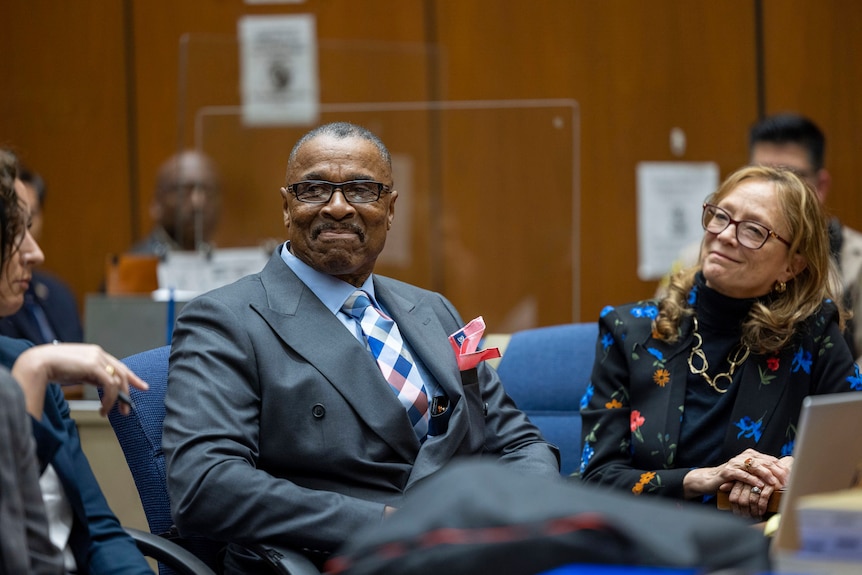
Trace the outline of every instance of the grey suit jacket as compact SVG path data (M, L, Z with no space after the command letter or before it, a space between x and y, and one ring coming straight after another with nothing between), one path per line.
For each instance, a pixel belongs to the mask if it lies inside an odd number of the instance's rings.
M305 553L318 563L360 527L382 520L385 504L397 507L406 490L457 457L486 455L536 474L558 476L558 453L507 397L494 370L485 365L460 374L447 336L464 325L453 306L439 294L383 277L374 277L376 296L395 320L404 338L450 400L448 430L420 445L401 406L368 351L288 268L276 251L263 271L189 301L178 317L171 354L163 439L173 517L181 533L243 544L257 543L277 551L291 548Z
M18 384L4 367L0 367L0 535L0 574L38 575L49 574L58 575L64 572L62 555L50 540L46 513L39 485L39 466L29 418L26 411L24 395Z

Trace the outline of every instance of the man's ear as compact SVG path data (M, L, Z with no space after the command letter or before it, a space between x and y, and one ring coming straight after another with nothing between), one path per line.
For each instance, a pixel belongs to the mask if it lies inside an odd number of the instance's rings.
M394 189L389 192L389 205L387 219L387 231L391 228L392 223L394 219L395 209L395 204L398 196L398 192Z
M284 186L280 190L282 198L283 212L283 220L285 228L289 229L290 225L289 198L289 194L288 190Z
M164 215L164 211L162 205L154 198L151 202L149 208L149 213L152 221L157 222L161 225Z
M831 186L831 175L825 168L821 168L816 175L817 183L815 191L819 199L821 204L825 205L826 199Z

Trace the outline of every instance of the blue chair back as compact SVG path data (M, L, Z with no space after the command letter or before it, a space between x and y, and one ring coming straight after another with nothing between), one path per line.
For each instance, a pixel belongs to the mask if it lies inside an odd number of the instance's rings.
M169 346L163 346L127 357L122 361L149 385L149 391L142 391L132 388L129 393L135 408L128 416L123 416L115 409L109 413L109 420L120 444L137 488L151 533L168 537L193 553L215 570L217 553L221 545L202 538L181 538L173 532L169 495L167 490L165 457L162 451L162 425L165 413L164 402L168 376ZM172 575L174 571L160 563L160 575Z
M579 469L581 450L581 430L580 401L589 383L597 345L598 327L596 322L567 324L524 330L513 334L498 366L497 371L508 394L519 407L541 431L546 439L558 447L561 453L561 473L568 476Z

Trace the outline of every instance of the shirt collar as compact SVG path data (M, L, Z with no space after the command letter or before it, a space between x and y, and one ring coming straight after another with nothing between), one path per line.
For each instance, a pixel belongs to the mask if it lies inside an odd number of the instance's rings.
M356 289L361 289L370 295L373 304L377 305L373 283L373 274L369 275L362 286L358 288L328 274L320 272L309 266L290 252L289 241L282 245L280 255L284 262L333 314L338 313L346 300Z

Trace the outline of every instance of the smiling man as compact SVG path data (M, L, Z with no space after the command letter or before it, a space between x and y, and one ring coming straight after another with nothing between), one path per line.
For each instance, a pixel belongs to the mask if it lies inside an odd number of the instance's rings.
M225 572L263 572L248 547L287 557L298 550L318 567L355 531L396 511L409 488L463 456L485 456L532 474L559 477L558 453L507 397L494 370L486 365L460 372L447 337L465 324L444 296L372 273L395 216L398 193L393 183L390 154L376 135L348 122L317 127L299 140L289 156L282 205L288 241L278 247L263 271L189 301L178 318L171 355L163 443L168 464L168 482L174 519L182 535L199 535L229 544L225 558Z

